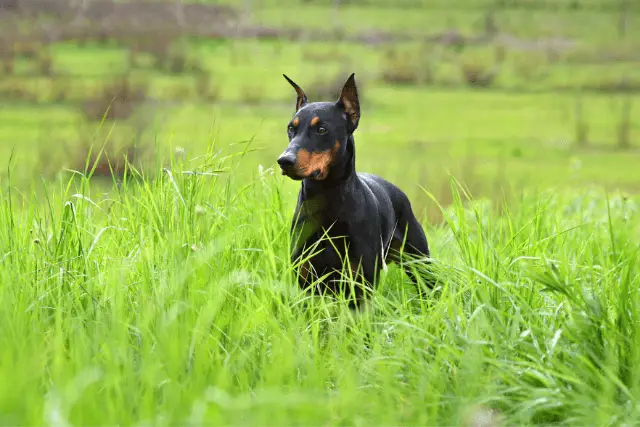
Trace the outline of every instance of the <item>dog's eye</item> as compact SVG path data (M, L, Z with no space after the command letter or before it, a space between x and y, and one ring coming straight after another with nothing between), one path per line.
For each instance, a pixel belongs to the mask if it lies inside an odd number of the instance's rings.
M318 133L321 134L321 135L326 133L327 131L327 129L323 127L319 127L317 130Z
M288 134L292 134L294 131L294 129L292 125L289 125L287 128L287 132Z

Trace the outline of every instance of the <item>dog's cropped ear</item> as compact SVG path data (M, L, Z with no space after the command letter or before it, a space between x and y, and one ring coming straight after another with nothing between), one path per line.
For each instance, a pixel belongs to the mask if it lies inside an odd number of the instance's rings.
M347 127L349 132L353 132L358 126L360 115L360 107L354 74L353 72L346 82L341 92L337 105L338 107L343 109L346 114L347 122Z
M283 75L285 78L295 90L297 94L296 105L296 111L297 111L309 102L306 95L304 91L294 82L284 74Z

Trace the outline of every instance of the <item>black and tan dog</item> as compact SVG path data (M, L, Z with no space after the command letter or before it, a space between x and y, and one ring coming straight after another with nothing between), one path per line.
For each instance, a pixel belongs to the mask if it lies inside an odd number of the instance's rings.
M297 263L303 253L315 245L312 255L299 266L298 281L303 288L316 281L322 282L314 289L322 294L326 290L340 292L336 285L347 261L356 277L365 279L364 285L369 289L375 284L383 262L397 262L401 252L419 257L428 258L430 254L424 231L414 215L408 198L398 187L375 175L356 172L354 134L360 119L360 107L355 79L353 73L345 84L337 102L308 102L305 92L284 74L297 93L296 111L287 128L289 144L277 161L284 175L292 179L302 181L292 225L293 241L292 262ZM359 305L364 295L363 289L357 287L355 305ZM418 279L409 268L404 268L416 285ZM431 288L432 283L426 280Z

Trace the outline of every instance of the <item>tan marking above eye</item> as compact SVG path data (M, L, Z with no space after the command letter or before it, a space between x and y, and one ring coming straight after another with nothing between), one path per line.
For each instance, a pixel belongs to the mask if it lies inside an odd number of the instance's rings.
M315 117L311 120L310 125L310 126L314 126L318 124L320 120L319 117Z
M328 168L333 161L336 153L340 147L340 142L337 140L333 148L329 150L317 152L311 152L302 148L298 152L296 162L296 168L303 176L308 177L316 171L320 171L316 179L321 180L325 179L328 173Z
M294 119L292 123L293 126L296 127L299 125L299 118L297 117L295 118Z

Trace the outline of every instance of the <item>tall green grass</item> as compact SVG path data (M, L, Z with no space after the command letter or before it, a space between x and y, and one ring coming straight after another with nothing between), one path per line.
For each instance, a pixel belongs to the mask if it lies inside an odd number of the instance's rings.
M388 268L366 312L355 314L342 301L309 298L296 289L288 254L290 220L296 196L271 170L259 170L251 185L235 186L233 175L239 157L219 158L211 151L197 163L177 162L156 174L117 182L108 191L98 190L85 175L50 183L34 181L30 194L13 189L10 179L3 182L0 215L0 424L5 425L404 425L478 425L479 418L493 414L494 425L636 425L640 420L640 337L635 333L640 321L638 202L600 192L573 194L552 191L526 194L510 206L467 201L463 190L452 181L453 205L444 207L445 223L426 227L441 285L420 301L399 268Z

